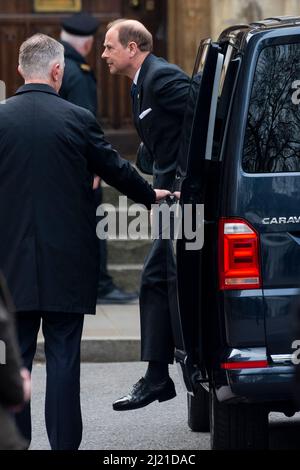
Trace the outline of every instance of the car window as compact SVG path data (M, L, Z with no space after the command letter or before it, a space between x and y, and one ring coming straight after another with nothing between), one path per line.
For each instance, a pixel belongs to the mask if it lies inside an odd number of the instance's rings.
M188 160L190 152L191 142L191 138L194 120L195 110L197 107L198 98L199 94L203 70L206 62L208 50L211 43L211 39L205 39L201 41L198 51L192 76L190 84L189 96L187 102L181 135L179 153L177 160L177 176L183 176L187 174Z
M251 173L300 172L300 44L286 44L266 47L260 53L256 68L248 113L242 163L244 171Z

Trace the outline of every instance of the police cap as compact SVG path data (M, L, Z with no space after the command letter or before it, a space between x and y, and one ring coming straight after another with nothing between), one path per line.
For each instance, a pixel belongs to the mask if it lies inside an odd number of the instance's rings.
M67 18L62 22L62 28L67 32L74 35L81 36L90 36L95 34L99 26L99 21L94 17L87 13L77 13Z

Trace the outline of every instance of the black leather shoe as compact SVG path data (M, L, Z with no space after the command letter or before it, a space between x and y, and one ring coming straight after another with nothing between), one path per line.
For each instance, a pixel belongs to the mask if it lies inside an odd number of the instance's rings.
M98 295L97 302L97 304L124 304L131 303L137 300L138 298L138 294L134 292L132 293L125 292L120 289L116 287L111 291L104 295Z
M113 404L113 409L117 411L130 410L141 408L147 405L156 400L160 402L166 401L171 399L175 397L176 393L174 384L171 378L169 378L163 382L159 384L153 384L145 380L145 378L141 378L133 387L133 388L129 394L117 400Z

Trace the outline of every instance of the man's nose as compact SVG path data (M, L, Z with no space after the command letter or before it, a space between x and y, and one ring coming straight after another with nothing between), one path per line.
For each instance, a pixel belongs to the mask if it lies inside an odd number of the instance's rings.
M101 57L103 59L107 57L106 49L105 49L102 54Z

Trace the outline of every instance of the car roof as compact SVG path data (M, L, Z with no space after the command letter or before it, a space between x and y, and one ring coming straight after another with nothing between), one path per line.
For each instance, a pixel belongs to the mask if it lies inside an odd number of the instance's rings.
M239 24L233 25L225 29L218 38L218 42L232 41L238 49L244 43L245 37L249 34L253 35L254 34L278 29L279 30L284 28L291 27L300 26L300 16L295 17L293 16L279 16L277 17L273 17L262 20L249 23Z

